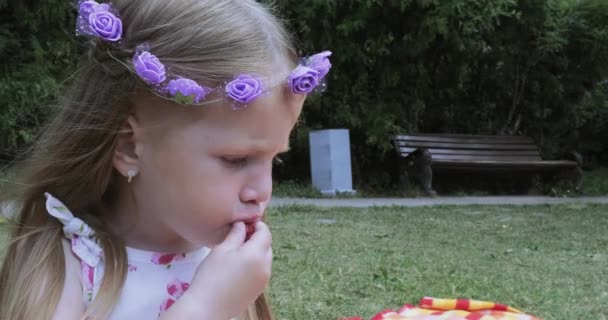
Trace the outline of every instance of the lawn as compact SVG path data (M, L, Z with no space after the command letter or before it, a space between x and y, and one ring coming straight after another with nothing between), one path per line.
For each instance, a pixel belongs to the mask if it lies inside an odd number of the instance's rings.
M362 209L322 208L295 206L272 208L268 210L268 221L273 231L274 265L270 291L275 317L280 320L334 320L340 317L361 315L368 319L382 309L399 307L406 303L416 303L422 296L471 298L505 303L545 319L584 319L607 320L608 314L608 206L576 204L553 206L492 206L404 208L390 207Z
M406 303L416 303L422 296L471 298L507 303L544 319L608 319L608 206L574 204L555 206L493 206L402 208L396 207L361 209L323 209L308 207L281 207L270 210L268 220L273 231L275 260L270 292L276 317L281 320L328 319L360 315L369 319L374 313L386 308L398 308Z

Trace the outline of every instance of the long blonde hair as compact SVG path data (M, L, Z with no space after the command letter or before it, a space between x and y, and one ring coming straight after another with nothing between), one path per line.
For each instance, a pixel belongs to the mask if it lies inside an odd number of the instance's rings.
M120 46L110 45L99 39L90 40L90 45L59 104L61 108L43 131L36 144L30 151L25 166L23 186L11 199L20 205L11 230L10 239L0 273L0 319L51 319L61 298L65 277L65 261L61 242L62 225L46 213L44 192L48 192L62 200L75 215L85 221L95 230L104 252L106 270L101 289L87 311L87 316L103 319L108 317L117 301L126 276L127 258L124 243L111 230L106 221L108 209L116 196L119 176L112 166L112 156L120 128L132 110L140 83L124 64L128 64L137 46L145 42L149 43L154 54L174 73L200 82L221 83L240 73L251 72L268 76L279 63L295 64L297 57L290 37L279 20L266 8L252 0L113 0L113 4L120 13L124 29L123 37ZM271 320L271 312L263 294L242 318L250 320Z

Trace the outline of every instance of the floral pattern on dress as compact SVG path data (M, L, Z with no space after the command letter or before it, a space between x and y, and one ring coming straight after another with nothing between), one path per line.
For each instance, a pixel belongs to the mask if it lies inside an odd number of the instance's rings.
M155 264L160 265L164 265L168 269L172 268L171 267L171 263L177 261L184 260L182 259L186 258L186 254L185 253L177 254L173 253L169 254L163 253L155 253L152 257L151 261Z
M83 292L85 303L91 302L101 285L101 280L103 276L104 270L102 255L103 253L98 240L95 236L95 231L82 220L74 215L61 201L55 198L50 193L45 193L46 201L46 207L48 214L58 219L63 225L63 229L64 237L70 241L71 249L75 256L80 260L83 284Z
M180 253L176 254L153 252L126 247L128 259L127 266L128 273L124 285L120 300L109 319L126 319L125 315L137 314L136 319L152 319L168 309L188 290L190 284L181 280L191 281L198 266L208 253L209 249L205 247L186 253ZM83 295L82 300L88 308L98 294L104 277L105 270L103 252L93 229L75 215L61 202L47 193L46 205L48 213L59 220L63 225L64 236L69 242L71 250L80 262L80 277ZM145 287L142 291L137 287L142 285L145 281ZM138 309L134 312L133 305L139 305ZM145 300L145 304L140 303Z
M175 280L167 285L167 292L170 297L163 302L160 307L160 311L161 313L169 309L184 293L189 287L189 283L180 281L179 279L175 279Z
M55 198L50 193L45 193L46 199L46 208L48 213L59 220L64 225L63 230L65 238L70 240L72 250L77 257L86 262L89 266L94 267L100 263L102 254L102 250L95 236L95 232L82 220L74 215L62 202Z
M83 287L86 301L91 302L92 302L93 298L94 284L94 272L95 272L94 268L90 266L86 263L83 261L81 261L81 270L83 283Z

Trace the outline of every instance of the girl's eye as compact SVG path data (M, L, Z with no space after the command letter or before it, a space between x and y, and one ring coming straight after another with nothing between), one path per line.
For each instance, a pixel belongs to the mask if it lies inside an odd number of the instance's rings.
M222 157L222 161L227 164L233 167L240 167L244 166L247 162L248 158L246 157Z

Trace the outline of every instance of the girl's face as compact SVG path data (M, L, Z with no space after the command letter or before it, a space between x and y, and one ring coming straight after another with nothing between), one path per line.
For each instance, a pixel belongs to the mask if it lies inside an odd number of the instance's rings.
M234 222L262 219L272 194L272 160L279 154L288 150L289 136L301 111L305 96L291 94L284 86L274 87L269 96L259 98L244 109L234 110L224 102L194 107L178 106L171 104L160 106L145 105L145 100L136 107L136 120L141 128L133 130L134 148L137 159L138 174L131 183L137 215L131 237L149 243L157 232L156 241L166 241L178 243L182 240L192 243L211 246L222 241Z

